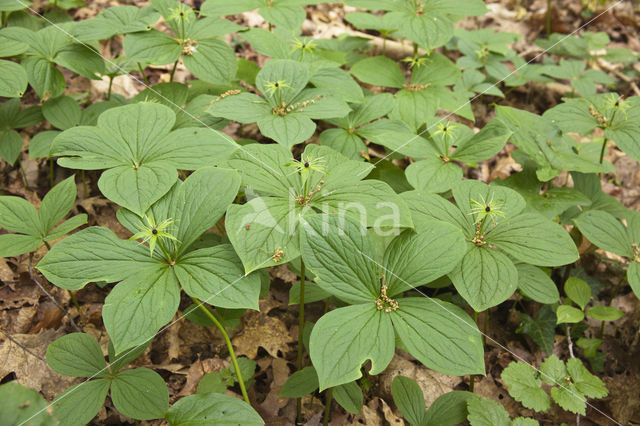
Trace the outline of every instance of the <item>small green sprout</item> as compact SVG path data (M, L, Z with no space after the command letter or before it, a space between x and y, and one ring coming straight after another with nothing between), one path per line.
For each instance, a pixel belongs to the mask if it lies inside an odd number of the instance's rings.
M174 241L178 241L175 237L166 231L169 226L175 222L173 219L166 219L158 224L152 216L144 215L148 226L142 226L142 230L128 239L131 240L142 239L142 243L149 243L150 256L152 256L159 238L166 238Z

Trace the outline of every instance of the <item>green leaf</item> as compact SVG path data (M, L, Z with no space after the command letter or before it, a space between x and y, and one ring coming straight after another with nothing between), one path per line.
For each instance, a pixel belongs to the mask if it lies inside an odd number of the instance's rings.
M318 285L313 283L308 282L305 284L304 299L305 304L311 303L325 299L332 296L332 294L324 290ZM300 296L300 282L298 281L293 284L290 289L289 294L289 305L299 304Z
M214 100L206 111L207 113L217 117L222 117L242 123L252 123L257 121L262 118L266 118L273 115L271 107L264 99L257 95L250 93L243 92L238 94L233 94L223 97L219 97Z
M462 181L463 171L458 165L449 161L443 161L440 157L433 156L423 160L412 163L408 166L405 173L408 181L416 190L427 191L437 193L442 193L448 191L458 182Z
M2 234L0 237L0 257L14 257L26 253L32 252L38 249L42 244L42 238L38 236L19 234Z
M79 214L63 222L52 230L48 234L43 240L47 242L54 241L59 238L70 232L78 227L83 225L87 223L87 214Z
M502 372L501 377L508 389L510 394L515 400L520 402L527 408L535 410L537 412L546 412L550 407L550 399L547 393L541 387L542 383L541 379L537 377L537 373L535 368L523 362L512 362Z
M606 128L604 135L607 139L614 141L620 150L637 161L640 161L640 148L638 145L637 141L640 134L640 126L632 120L627 120L623 123L615 126L615 128Z
M286 398L299 398L312 393L318 388L318 378L314 367L308 366L292 374L287 380L283 386L279 394L279 397Z
M223 423L241 425L262 425L265 423L254 409L243 401L230 395L213 393L199 394L192 395L182 398L171 406L165 417L171 426L183 426L197 424Z
M396 62L384 56L375 56L377 57L367 58L357 62L351 69L351 73L362 82L378 86L390 87L399 89L406 84L406 80L401 70Z
M518 418L514 418L511 424L511 426L539 426L539 422L537 420L530 418L520 417L516 417Z
M314 86L318 88L324 89L336 96L347 102L353 102L360 103L365 100L363 92L361 88L347 72L339 68L332 68L326 67L315 71L311 76L309 82Z
M584 319L584 314L581 310L571 306L566 305L562 305L558 307L556 312L557 320L557 324L570 323L578 323Z
M630 263L627 272L626 276L629 283L635 295L640 298L640 261L635 261Z
M461 262L449 275L456 289L475 311L480 312L497 305L509 298L514 292L517 287L517 270L512 262L505 254L485 246L480 247L469 244L469 248Z
M156 259L149 257L148 249L132 241L120 240L110 229L99 227L89 227L66 238L54 246L40 262L37 267L49 281L60 287L71 290L82 289L88 282L116 282L124 279L139 272L148 273L159 270L162 264Z
M425 402L423 392L419 385L413 380L407 377L397 375L392 382L392 395L395 403L403 417L412 424L417 425L421 425L426 424L425 418L426 416Z
M587 283L583 280L576 277L571 277L564 283L564 290L567 296L583 310L591 298L591 289Z
M465 421L468 414L467 401L475 396L471 392L461 391L451 391L440 396L433 402L427 411L425 418L425 424L428 425L454 426Z
M390 243L385 252L384 261L384 272L388 288L387 292L388 296L392 297L402 292L430 283L445 274L452 271L462 259L467 248L461 231L455 226L439 221L433 221L429 227L417 234L408 230L404 232Z
M320 287L343 300L349 303L371 302L375 301L379 294L379 279L378 264L373 258L373 248L364 229L352 218L329 215L314 215L306 217L303 223L302 244L303 257L307 266L316 276L316 281Z
M42 226L41 231L44 235L48 234L60 220L64 218L72 208L76 198L76 194L75 175L73 175L54 186L46 195L42 201L38 214Z
M366 153L367 149L366 145L358 135L348 133L348 130L334 128L323 131L320 135L318 141L319 145L328 146L348 158L354 160L360 160L362 158L362 153Z
M502 405L492 400L485 398L476 397L467 400L468 418L469 421L472 426L509 426L510 420L508 413Z
M587 397L594 398L602 398L607 396L608 392L604 384L600 379L589 372L578 358L570 358L567 362L567 371L569 375L574 382L578 392Z
M21 97L24 93L27 87L28 77L25 69L18 64L17 63L5 60L0 60L0 96L4 97L17 98Z
M98 413L105 401L111 381L107 379L97 379L83 382L68 388L61 394L56 397L52 403L54 417L62 424L72 426L80 426L88 424Z
M21 137L17 131L13 130L5 130L0 132L0 158L4 159L8 163L11 165L14 165L20 154L22 147L23 142Z
M260 289L260 277L256 274L245 276L243 272L242 264L235 253L231 245L225 244L213 247L200 249L190 252L180 258L174 268L175 273L181 285L187 294L217 306L227 308L243 308L258 309L258 300Z
M518 288L524 295L540 303L546 304L550 304L558 302L560 296L557 288L555 284L548 274L541 269L535 266L522 263L518 263L516 267L518 274Z
M56 128L63 130L80 125L82 114L82 110L76 101L69 96L61 96L56 98L50 99L45 102L42 107L42 113L46 119L48 121Z
M16 196L0 196L0 226L8 230L24 234L39 236L41 228L41 224L37 211L33 205L24 199Z
M356 381L333 387L333 397L337 403L341 406L348 412L357 415L362 411L363 401L363 394L362 390Z
M367 360L371 360L371 369L369 374L374 375L379 373L385 369L393 357L395 345L393 326L389 315L383 311L377 310L372 300L370 303L350 306L340 308L323 315L313 328L310 340L310 355L318 375L320 390L354 381L362 376L361 369L362 364Z
M565 410L578 414L585 415L586 413L586 400L577 390L574 384L571 383L567 384L563 384L562 387L555 387L551 389L551 396L558 405Z
M127 34L133 32L148 30L159 18L159 14L154 11L153 7L149 6L142 7L130 6L117 6L106 9L94 18L81 21L75 26L75 33L77 38L81 41L106 40L117 34Z
M16 380L0 385L0 398L4 402L0 408L0 416L7 425L29 424L36 426L48 426L58 424L47 411L48 405L47 401L36 391L20 384Z
M288 60L269 60L256 77L256 87L263 93L272 106L279 107L283 101L288 106L306 86L309 80L307 67L299 62ZM278 82L278 87L273 86Z
M66 87L65 81L63 76L54 63L50 62L43 58L38 56L30 56L22 60L21 64L24 68L27 74L29 83L36 92L42 101L48 95L53 98L61 95L64 91Z
M633 258L633 249L629 240L626 229L619 220L609 213L597 210L590 210L573 219L573 220L583 234L593 243L604 250L620 255Z
M503 147L512 133L503 123L497 120L492 120L477 133L457 146L455 150L451 155L452 159L470 164L486 160L496 155Z
M619 319L624 316L623 312L616 308L608 306L595 306L587 309L586 314L592 318L597 320L608 321L614 321Z
M389 13L391 19L400 22L398 26L398 33L415 42L421 47L430 51L447 43L453 37L453 25L450 19L437 10L430 10L428 5L423 14L418 14L414 11L402 12L393 12ZM443 13L452 13L448 10ZM465 11L462 15L466 15Z
M286 165L293 160L290 151L281 145L273 144L266 145L260 144L250 144L234 152L225 165L240 171L242 178L242 184L262 194L284 197L289 197L289 192L292 188L296 190L303 189L299 173L292 173L292 168Z
M439 106L439 101L438 97L433 95L429 89L415 91L403 90L397 91L395 106L392 112L389 113L389 118L396 120L401 120L407 124L415 133L428 119L436 114ZM406 143L408 139L401 143ZM399 148L398 152L402 152Z
M539 311L535 321L529 315L518 312L517 313L521 320L521 324L515 332L527 334L546 354L551 354L553 350L556 324L556 316L550 305L543 305Z
M81 333L71 333L60 338L50 344L47 349L47 362L52 369L58 373L66 376L77 377L84 377L105 376L109 374L107 366L100 346L95 339L87 334Z
M148 273L131 275L118 284L109 294L105 300L102 312L105 328L111 337L116 354L140 344L144 344L154 337L158 330L172 319L178 308L180 297L180 289L174 272L169 268L157 269Z
M315 131L316 127L315 123L307 116L297 113L289 113L284 116L271 115L261 117L257 122L259 128L263 136L270 138L283 145L289 148L305 141L311 137Z
M540 367L541 377L543 381L551 385L563 384L565 377L567 377L567 371L564 362L559 359L555 354L551 354L545 361L541 363Z
M484 374L484 361L481 337L477 327L463 310L452 304L435 299L421 298L398 298L399 309L390 313L397 335L409 352L422 363L430 368L443 373L451 375Z
M235 76L237 69L237 62L235 52L223 40L209 39L199 40L191 52L191 54L183 55L183 60L186 67L192 73L199 79L210 83L221 84L227 83Z
M169 35L153 29L149 31L129 34L124 38L123 46L126 57L130 58L140 63L146 63L154 65L164 65L175 62L181 56L182 50L182 45Z
M167 411L169 406L169 395L168 390L163 378L159 374L152 370L145 368L137 368L119 372L112 381L111 388L111 398L116 409L123 415L139 420L146 420L162 418Z
M287 262L299 256L298 223L301 213L296 209L292 210L289 201L283 198L269 197L258 197L243 205L234 204L228 207L225 223L229 239L245 267L245 272L249 273L255 270ZM278 250L282 251L282 256L275 259L274 255Z
M218 393L223 394L231 383L229 384L230 380L225 379L220 372L211 372L203 376L198 383L196 394Z
M518 260L527 263L545 266L559 266L572 263L580 257L571 236L559 225L535 213L523 213L500 224L489 232L486 233L486 242L493 244Z

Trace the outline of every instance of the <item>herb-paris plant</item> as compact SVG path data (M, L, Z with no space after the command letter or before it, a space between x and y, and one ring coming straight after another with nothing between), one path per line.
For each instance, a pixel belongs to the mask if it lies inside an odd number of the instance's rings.
M193 170L205 166L215 165L226 159L238 147L235 142L221 133L201 128L183 128L171 131L176 119L174 112L168 107L154 103L144 102L110 109L99 116L97 126L79 126L66 130L55 138L49 154L60 157L57 163L64 167L88 170L108 169L99 177L98 186L107 198L143 217L149 207L169 191L178 178L177 169Z
M103 313L104 324L112 339L117 353L150 340L159 329L170 321L178 308L181 287L189 295L221 307L257 309L260 281L257 275L245 276L240 262L231 246L227 244L201 248L190 247L203 233L213 226L236 196L240 183L237 172L225 169L206 167L198 170L185 180L176 182L168 193L148 210L145 215L158 223L168 220L174 221L167 231L176 239L159 239L156 244L160 247L149 257L149 249L136 242L121 239L108 229L100 227L90 227L55 245L38 265L38 269L53 283L67 289L81 289L89 282L119 282L106 298ZM130 211L120 209L118 216L121 223L135 233L147 226L146 221Z
M425 297L402 297L401 293L430 282L449 272L460 260L464 253L464 240L461 232L453 226L434 220L427 231L416 234L408 230L396 237L386 249L383 261L379 263L364 228L352 218L335 214L320 214L304 217L302 240L302 256L309 269L315 274L318 286L350 305L328 312L315 324L310 339L310 355L318 375L320 390L352 381L361 377L361 365L367 360L371 360L371 374L377 374L384 370L393 357L396 335L407 350L422 363L440 372L456 375L484 373L483 349L479 331L467 314L455 305L436 299Z

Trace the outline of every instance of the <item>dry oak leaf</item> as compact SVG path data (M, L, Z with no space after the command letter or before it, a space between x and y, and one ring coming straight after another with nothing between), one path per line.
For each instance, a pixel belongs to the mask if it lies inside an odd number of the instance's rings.
M294 341L289 332L284 322L279 319L268 316L261 312L249 311L243 317L243 328L241 332L233 338L233 343L237 348L237 355L245 355L251 359L257 359L258 347L263 347L272 357L276 358L283 357L284 354L289 351L289 344Z

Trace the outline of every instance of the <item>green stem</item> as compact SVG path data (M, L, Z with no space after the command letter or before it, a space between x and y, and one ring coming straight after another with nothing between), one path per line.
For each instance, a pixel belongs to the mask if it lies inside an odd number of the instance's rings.
M608 140L609 139L605 138L604 139L601 150L599 159L599 163L601 164L603 163L604 155L606 147Z
M179 60L180 59L176 60L171 71L170 76L170 82L173 82L174 76Z
M305 282L306 268L303 260L301 258L300 285L299 310L299 328L298 333L297 371L301 371L303 367L303 352L304 348L303 339L303 333L305 321L304 320L304 296ZM302 399L297 397L296 404L296 416L298 423L302 423Z
M83 186L83 199L86 199L87 197L87 192L88 194L86 179L85 170L81 170L81 178Z
M332 394L333 388L329 388L327 391L326 396L327 401L326 401L324 413L323 418L323 426L327 426L328 424L330 414L331 410L332 400Z
M80 311L80 307L78 302L74 294L71 290L68 290L68 293L72 301L72 302L78 311L79 313Z
M149 86L149 82L146 76L142 67L141 63L138 62L137 64L140 72L146 85Z
M109 84L108 88L107 97L106 95L106 100L110 100L112 90L112 86L114 78L113 76L110 76Z
M414 59L418 57L418 44L414 42L413 45L413 55Z
M474 385L475 377L476 376L472 375L470 376L469 391L469 392L473 393L474 391Z
M211 312L210 310L205 307L201 301L194 297L191 297L192 300L201 310L216 326L220 331L224 338L228 348L230 355L244 400L248 404L250 404L249 398L247 393L241 373L235 354L232 344L228 335L225 329L222 325L217 319Z
M386 56L386 48L387 34L385 33L383 33L382 51L382 55L385 56Z
M216 222L216 226L221 235L225 235L225 231L221 224L218 222Z
M0 19L1 25L2 27L6 27L7 23L7 18L8 16L6 12L4 11L2 11L0 15Z
M482 340L483 346L486 346L486 338L488 330L488 323L489 313L488 309L484 311L483 327L483 331Z

